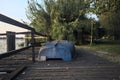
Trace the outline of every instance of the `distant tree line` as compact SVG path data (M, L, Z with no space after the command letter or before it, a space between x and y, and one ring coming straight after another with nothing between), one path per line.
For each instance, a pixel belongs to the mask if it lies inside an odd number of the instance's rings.
M36 31L47 35L49 40L60 40L62 39L72 41L76 43L86 43L86 40L90 38L90 36L93 36L92 38L96 39L100 39L104 36L107 36L112 37L115 39L119 39L120 35L119 34L120 31L119 22L120 17L119 12L120 14L119 5L120 1L118 0L112 0L114 1L108 0L68 0L43 0L44 5L43 5L39 3L35 0L30 0L28 1L27 16L30 21L31 21L30 25L31 25L34 27ZM93 13L97 15L99 19L98 21L92 18L88 18L86 14ZM91 35L91 30L93 34Z
M120 25L119 27L120 23L120 14L119 16L120 12L120 7L119 3L120 5L120 0L93 0L93 4L92 7L93 5L92 9L93 8L92 12L93 12L99 17L99 21L101 26L106 29L107 36L110 37L111 37L115 40L116 40L120 39Z

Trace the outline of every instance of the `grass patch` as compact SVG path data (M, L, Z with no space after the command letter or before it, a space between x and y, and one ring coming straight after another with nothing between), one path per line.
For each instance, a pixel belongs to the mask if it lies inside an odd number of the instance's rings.
M113 54L117 54L120 55L120 45L118 44L106 44L108 45L102 44L97 45L89 46L90 49L94 50L98 50L108 52Z
M113 62L116 62L120 64L120 44L93 44L92 46L86 45L82 46L78 46L78 47L88 49L86 50L90 50L94 52L94 54L107 59Z

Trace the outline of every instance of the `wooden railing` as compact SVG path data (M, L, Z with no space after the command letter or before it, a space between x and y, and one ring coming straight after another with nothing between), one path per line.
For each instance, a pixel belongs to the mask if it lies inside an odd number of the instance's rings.
M4 54L0 54L0 59L2 59L2 58L10 56L15 54L20 51L22 51L31 47L32 47L32 61L35 62L35 47L34 43L35 45L35 40L34 35L36 34L42 36L47 36L36 32L35 29L27 25L17 21L8 17L4 15L0 14L0 21L4 22L5 23L12 24L10 25L15 25L17 27L23 28L28 30L31 32L19 32L15 33L13 32L14 35L17 34L31 34L31 45L23 48L23 49L14 50L14 46L12 46L13 47L10 46L14 44L10 44L14 42L10 42L13 41L14 41L15 37L13 35L13 38L12 38L11 37L12 36L9 36L10 33L11 32L5 33L0 34L0 36L7 35L8 35L8 36L6 36L11 38L9 39L10 38L6 38L9 40L7 41L8 43L7 42L8 47L7 47L9 50L8 49L8 52ZM11 40L12 39L13 39L13 40Z

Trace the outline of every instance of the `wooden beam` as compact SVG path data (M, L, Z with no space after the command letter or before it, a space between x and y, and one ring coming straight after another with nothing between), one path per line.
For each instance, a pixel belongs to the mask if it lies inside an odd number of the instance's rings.
M47 35L36 32L33 32L37 35L40 35L46 37L47 37Z
M15 42L15 32L13 32L7 31L7 52L14 50L15 50L15 45L16 47Z
M4 15L0 14L0 21L10 24L20 27L26 29L30 30L35 31L34 28L31 27L25 24L19 22Z
M0 54L0 59L11 56L12 55L14 55L21 51L22 51L31 47L32 46L27 46L29 47L26 47L19 49L11 51L4 53Z
M14 71L6 75L2 80L12 80L19 74L27 67L23 65L20 66Z
M8 34L4 33L1 33L0 36L6 36Z
M35 31L35 29L27 25L17 21L4 15L0 14L0 21L10 24L14 25L18 27L19 27L33 31L36 35L47 36L47 35L42 34Z
M5 72L9 73L13 71L14 70L16 69L14 68L8 67L10 68L2 67L4 68L0 68L0 72Z
M16 32L17 36L19 34L30 34L32 32Z
M15 32L15 34L19 35L20 34L30 34L32 32ZM4 36L5 35L6 36L8 34L4 33L0 33L0 36Z
M16 32L15 34L19 35L20 34L30 34L32 32ZM37 32L33 32L36 34L34 35L38 35L46 37L48 36ZM6 35L6 33L0 33L0 36Z
M35 41L34 36L34 32L31 33L31 39L32 37L31 41L32 39L32 61L35 62L35 44L34 46Z

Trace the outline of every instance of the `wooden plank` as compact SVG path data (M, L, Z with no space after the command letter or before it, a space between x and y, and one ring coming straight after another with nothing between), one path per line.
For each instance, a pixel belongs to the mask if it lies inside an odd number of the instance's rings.
M8 35L6 33L0 33L0 36Z
M5 72L9 73L15 70L17 68L0 68L0 72Z
M26 47L19 49L11 51L6 53L0 54L0 59L11 56L12 55L14 55L21 51L22 51L31 47L32 46L27 46L29 47Z
M8 74L1 80L12 80L19 74L27 67L23 65L21 66L14 71L9 74Z
M30 26L17 21L6 16L2 14L0 14L0 21L10 24L14 25L18 27L19 27L33 31L35 34L43 36L47 36L40 33L37 33L34 28L30 27Z
M10 24L20 27L26 29L30 30L35 31L34 28L31 27L25 24L19 22L4 15L0 14L0 21Z
M30 34L32 32L17 32L14 34ZM3 35L8 35L5 33L0 33L1 37Z

